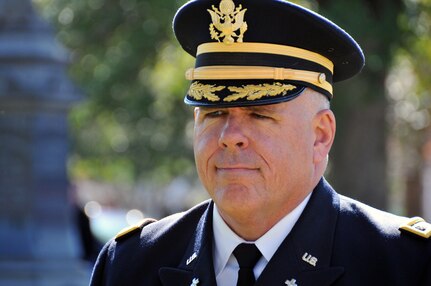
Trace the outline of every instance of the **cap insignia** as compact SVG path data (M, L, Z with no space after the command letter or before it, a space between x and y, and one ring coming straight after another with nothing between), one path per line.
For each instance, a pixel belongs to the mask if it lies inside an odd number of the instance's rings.
M217 40L219 43L223 37L223 43L229 44L234 43L236 38L237 42L243 42L243 36L247 29L247 24L244 20L244 15L247 9L242 9L241 3L237 8L232 0L221 0L218 9L212 4L212 10L208 9L206 10L211 14L212 22L209 27L211 38ZM239 29L239 35L235 32Z
M287 94L287 92L296 88L296 86L289 84L283 84L279 82L274 82L276 83L269 84L247 85L239 87L231 86L227 87L229 91L234 93L224 98L223 101L227 102L231 102L246 98L246 100L251 101L257 100L263 97L268 96L276 96L281 95L283 96ZM198 101L204 98L212 102L220 101L220 97L215 94L215 92L220 91L226 88L225 86L221 86L204 84L197 81L192 83L188 92L189 96L193 98Z

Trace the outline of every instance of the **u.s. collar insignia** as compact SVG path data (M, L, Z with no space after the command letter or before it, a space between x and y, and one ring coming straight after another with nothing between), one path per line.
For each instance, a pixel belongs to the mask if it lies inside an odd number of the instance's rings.
M310 254L306 252L305 252L303 256L302 255L302 260L315 267L316 267L316 266L318 259Z
M237 8L232 0L221 0L218 9L212 4L212 10L208 9L207 10L210 14L212 19L212 23L210 25L210 30L211 38L216 40L220 42L223 37L223 43L231 44L235 42L235 37L237 40L237 42L243 42L243 36L247 29L247 24L244 20L244 15L247 9L242 9L241 3ZM235 32L239 29L239 35Z
M188 265L194 260L197 258L197 254L195 251L192 255L192 256L189 257L186 262L186 265Z

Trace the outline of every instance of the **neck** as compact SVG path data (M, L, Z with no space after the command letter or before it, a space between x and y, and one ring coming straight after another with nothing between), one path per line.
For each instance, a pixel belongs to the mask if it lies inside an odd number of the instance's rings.
M276 213L268 215L266 212L264 215L255 212L251 214L245 214L232 216L218 207L218 211L220 215L225 222L233 232L235 232L238 236L247 241L255 241L259 239L277 224L281 220L288 215L300 205L304 200L311 192L311 191L293 199L288 205L291 206L285 208Z

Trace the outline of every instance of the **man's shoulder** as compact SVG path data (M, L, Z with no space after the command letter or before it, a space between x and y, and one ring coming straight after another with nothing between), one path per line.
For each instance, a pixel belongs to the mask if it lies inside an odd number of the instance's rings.
M95 266L92 279L95 285L101 281L110 281L111 285L156 285L158 278L158 269L163 266L176 266L183 256L185 250L189 244L191 239L196 231L197 226L200 220L205 217L205 211L210 207L210 201L206 201L184 212L178 213L159 220L148 219L137 225L121 231L117 236L106 243L100 254ZM146 268L146 272L141 270Z
M385 240L396 239L402 237L406 237L421 241L426 240L431 241L431 224L422 219L417 217L413 218L397 215L384 211L378 209L348 197L340 195L340 222L343 224L350 224L352 233L356 231L363 234L361 235L382 236Z
M139 241L149 241L153 242L163 238L163 237L177 232L184 233L188 233L188 231L194 231L196 227L196 223L200 220L203 214L209 205L210 201L208 200L193 207L186 211L170 215L159 220L151 219L145 219L137 224L124 229L119 232L114 239L115 243L121 243L133 238L141 240Z

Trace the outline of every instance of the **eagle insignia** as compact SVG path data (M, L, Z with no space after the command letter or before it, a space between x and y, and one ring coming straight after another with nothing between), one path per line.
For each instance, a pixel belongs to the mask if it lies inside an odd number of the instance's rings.
M216 40L219 42L223 41L223 43L230 44L234 43L236 38L236 42L243 42L243 36L247 29L247 24L244 20L244 16L247 9L242 9L241 3L237 8L232 0L221 0L218 8L212 5L212 10L208 9L206 10L211 14L212 22L209 27L211 38Z

